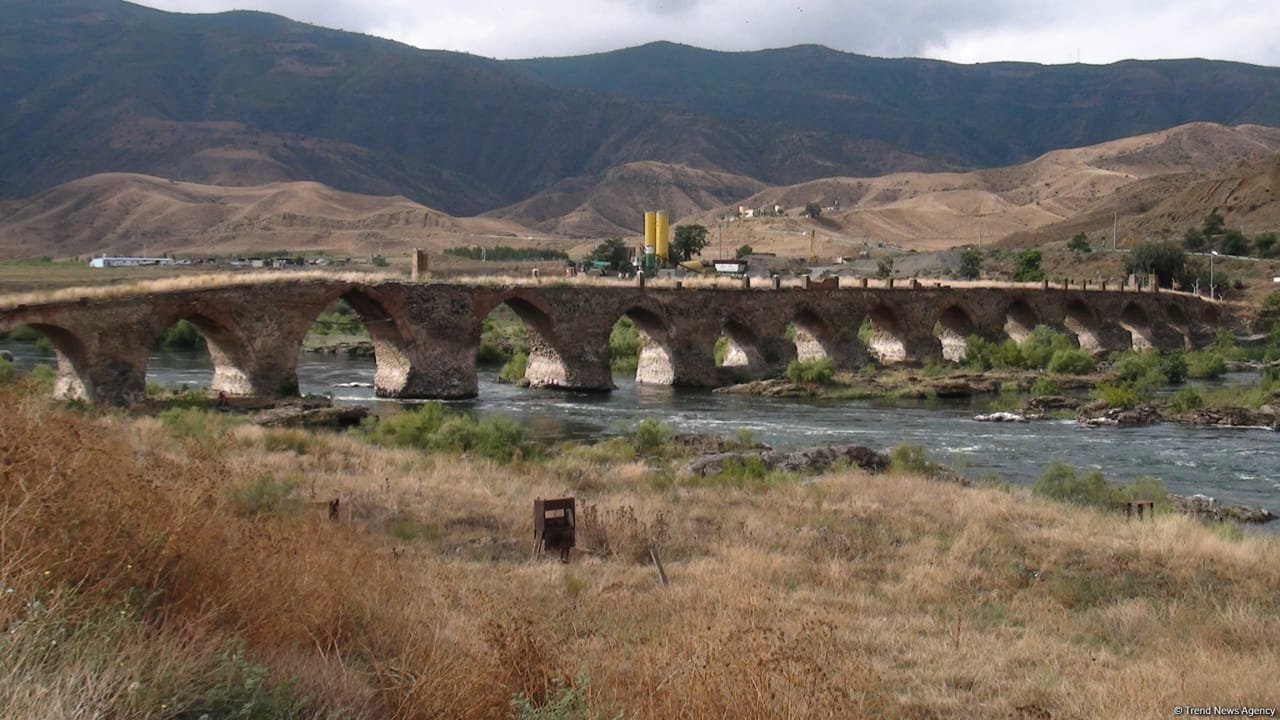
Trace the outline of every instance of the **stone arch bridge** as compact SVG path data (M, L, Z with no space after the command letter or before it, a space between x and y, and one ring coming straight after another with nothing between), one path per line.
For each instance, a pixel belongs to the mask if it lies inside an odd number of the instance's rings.
M0 298L0 331L27 324L48 338L57 353L59 396L126 405L144 397L147 362L156 340L178 320L190 320L206 338L215 368L210 389L236 395L276 395L297 392L296 367L302 342L320 313L337 300L345 300L363 320L374 344L376 363L375 388L379 396L401 398L461 398L477 394L476 354L485 317L500 304L510 306L530 330L531 351L526 378L535 386L605 391L612 387L608 341L614 323L625 315L638 327L642 342L637 381L702 386L767 376L794 359L830 358L838 369L858 369L871 360L886 364L963 360L965 337L974 334L993 340L1024 337L1040 324L1067 332L1090 352L1153 347L1161 349L1199 347L1211 342L1221 318L1218 304L1186 294L1026 287L971 287L849 288L817 287L717 288L610 286L553 282L522 285L455 284L340 278L298 278L283 274L164 289L160 286L63 291L42 302ZM717 363L714 346L722 335L728 338L723 360Z

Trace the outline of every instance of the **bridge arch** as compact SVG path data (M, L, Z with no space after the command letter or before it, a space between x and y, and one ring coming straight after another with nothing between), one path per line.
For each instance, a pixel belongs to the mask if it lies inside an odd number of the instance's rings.
M480 308L483 313L476 326L476 342L478 346L480 330L483 322L499 305L504 305L512 310L524 325L529 347L524 380L529 387L540 387L555 388L568 386L569 369L556 342L555 323L552 313L536 300L518 291L502 295L498 302L486 308Z
M1031 335L1034 330L1041 322L1039 317L1031 307L1021 298L1011 301L1006 309L1004 330L1007 335L1016 342L1020 343Z
M327 322L342 326L347 325L340 317L351 312L369 337L375 366L373 384L376 395L380 397L400 397L409 383L414 369L409 350L414 345L411 332L389 307L389 303L379 295L376 289L359 285L347 285L328 295L327 300L304 325L313 332ZM296 361L289 367L271 362L269 358L257 358L257 375L252 382L255 392L297 393ZM296 352L301 353L303 347L297 347ZM344 313L343 302L349 310Z
M1193 347L1194 343L1192 337L1192 329L1190 321L1185 312L1177 304L1169 304L1165 310L1165 314L1168 324L1182 339L1182 344L1185 349L1189 349Z
M638 337L639 345L637 349L636 368L634 378L637 383L665 385L673 385L676 380L675 366L670 341L670 330L668 321L656 311L637 306L632 306L623 312L619 319L625 318L630 321Z
M865 331L860 331L860 336L874 357L885 365L905 362L907 358L903 327L897 315L889 306L881 304L873 308L867 313L865 321Z
M1152 324L1146 311L1138 303L1130 302L1123 309L1120 316L1120 325L1130 333L1132 348L1137 351L1149 350L1156 348Z
M250 395L255 393L252 375L252 366L247 356L247 348L242 334L236 326L228 319L208 310L199 311L188 308L181 308L158 317L148 348L157 347L169 330L183 321L190 323L204 340L213 370L209 385L211 391L224 391L232 395Z
M971 313L956 303L941 311L935 324L935 334L938 338L942 347L942 355L944 359L956 363L963 363L966 357L966 346L968 337L977 333L976 326Z
M1105 348L1101 339L1102 329L1102 324L1094 310L1077 299L1070 302L1065 308L1064 325L1068 331L1074 334L1081 349L1094 355L1104 352Z
M808 307L799 309L791 323L792 337L796 352L796 358L801 361L809 361L836 358L832 345L833 341L833 332L829 325Z
M58 374L54 388L54 396L61 399L95 402L99 399L98 393L89 373L89 361L84 342L73 332L58 325L43 323L30 323L28 326L48 339L54 350Z
M765 361L760 351L760 338L747 324L737 319L729 319L723 323L721 336L717 343L722 349L717 350L717 366L746 374L756 374L762 371L765 365Z

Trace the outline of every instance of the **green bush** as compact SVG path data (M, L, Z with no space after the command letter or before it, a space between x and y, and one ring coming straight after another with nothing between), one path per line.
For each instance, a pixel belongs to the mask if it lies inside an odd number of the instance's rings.
M294 485L287 481L279 481L269 474L264 474L254 480L232 488L231 493L232 502L239 514L251 517L286 513L298 508L299 501L293 497Z
M1048 371L1056 374L1075 375L1085 375L1094 371L1095 365L1093 358L1085 351L1074 348L1069 349L1061 349L1054 352L1048 364Z
M35 342L44 337L40 332L29 326L25 325L21 325L7 333L7 338L15 341L26 342Z
M804 385L821 385L830 384L834 377L834 368L832 362L828 357L806 361L794 360L789 363L786 372L787 379L794 383Z
M640 421L630 435L631 442L638 455L652 455L659 454L670 442L672 435L671 429L665 424L659 421L651 419L645 419Z
M1047 326L1041 325L1035 328L1031 334L1019 344L1019 348L1024 358L1025 367L1029 369L1045 369L1056 352L1076 349L1066 334L1057 331Z
M38 392L48 393L52 391L56 383L58 377L58 373L56 369L50 365L41 362L33 367L26 377L26 381Z
M1226 362L1222 354L1209 350L1190 353L1187 360L1188 368L1187 373L1188 377L1196 379L1211 379L1220 377L1227 372Z
M923 447L913 444L901 444L889 451L890 471L899 474L910 474L933 475L944 469L942 465L929 460L926 452Z
M600 720L605 716L591 710L589 700L589 682L584 672L572 685L559 676L552 681L552 687L548 689L546 701L539 706L523 694L518 694L512 698L512 707L511 720ZM624 714L620 712L609 720L623 720Z
M1177 413L1186 413L1203 406L1204 400L1200 394L1194 389L1190 388L1183 388L1178 391L1170 398L1169 405L1170 409Z
M1127 409L1135 407L1142 401L1142 397L1134 386L1130 384L1116 384L1103 382L1094 389L1092 396L1111 408Z
M1031 394L1037 397L1055 395L1060 395L1062 391L1061 387L1055 382L1048 378L1041 377L1036 379L1031 388Z
M1050 464L1032 488L1033 494L1060 501L1105 508L1115 508L1123 502L1123 496L1120 488L1106 481L1102 473L1095 470L1082 476L1078 474L1075 468L1060 462Z
M523 352L517 352L500 370L498 381L502 383L515 384L523 382L526 376L527 370L528 356Z
M0 358L0 384L7 384L12 381L15 376L16 372L14 363L5 358Z
M226 436L234 425L242 421L238 418L220 413L209 412L204 409L189 407L171 407L158 415L162 424L176 437L207 443L219 440Z
M1148 476L1140 476L1127 486L1109 482L1101 472L1095 470L1081 476L1075 468L1064 463L1057 462L1049 464L1032 489L1034 495L1064 502L1112 510L1123 508L1129 500L1140 499L1151 500L1159 507L1166 509L1169 505L1167 488L1156 479Z
M612 329L609 337L610 362L611 370L618 374L634 374L638 366L639 357L643 342L639 331L628 317L622 317Z
M168 351L191 351L204 349L206 345L205 340L195 325L184 319L179 321L165 331L157 343L160 349Z
M441 403L424 403L414 410L378 420L365 433L367 440L383 446L414 448L430 452L467 453L499 461L509 461L536 455L535 448L526 442L522 428L509 418L497 417L478 421L469 415L448 410Z

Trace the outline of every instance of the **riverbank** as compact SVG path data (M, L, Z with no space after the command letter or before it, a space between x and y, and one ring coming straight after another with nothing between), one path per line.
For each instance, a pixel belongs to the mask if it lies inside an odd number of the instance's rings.
M238 425L214 413L188 422L68 413L29 399L6 397L0 444L25 449L0 488L5 548L0 620L10 631L1 650L9 672L0 701L15 720L47 717L51 707L75 706L106 715L218 716L247 707L271 717L537 717L515 714L513 696L535 707L573 702L585 717L940 717L977 712L988 718L1156 716L1175 706L1222 703L1276 707L1280 582L1275 539L1228 536L1170 513L1145 521L1035 498L1022 490L941 483L907 470L879 474L839 468L806 478L714 474L700 479L664 473L651 461L644 432L592 448L568 448L536 460L493 461L466 454L374 446L356 437ZM580 539L569 564L530 560L532 498L576 496Z

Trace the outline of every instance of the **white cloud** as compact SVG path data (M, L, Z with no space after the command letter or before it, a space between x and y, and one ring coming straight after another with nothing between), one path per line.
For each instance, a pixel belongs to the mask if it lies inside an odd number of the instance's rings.
M439 0L429 3L412 0L140 0L143 4L171 11L211 12L235 9L262 10L321 25L387 37L421 47L462 51L498 58L583 54L665 40L721 50L748 50L812 43L846 51L887 57L923 56L962 62L1013 60L1052 63L1074 62L1103 63L1129 58L1206 57L1280 66L1280 7L1272 0L1187 0L1108 2L1101 0L992 0L964 3L941 0L618 0Z

